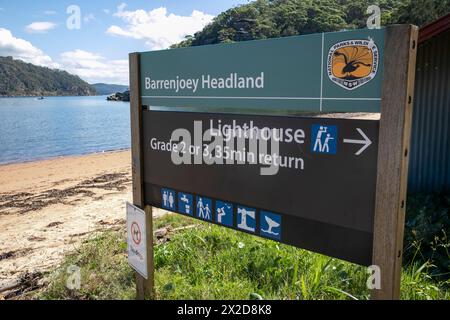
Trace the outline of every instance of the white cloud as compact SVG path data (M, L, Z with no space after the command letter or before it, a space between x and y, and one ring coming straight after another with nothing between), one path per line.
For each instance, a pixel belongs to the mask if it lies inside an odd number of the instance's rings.
M123 20L127 25L123 27L115 25L110 26L107 30L108 34L144 40L147 45L153 50L167 48L172 44L182 41L186 35L191 35L200 30L212 20L214 16L206 14L200 11L194 10L190 16L184 16L176 15L172 13L168 13L166 8L162 7L149 11L142 10L130 11L125 11L126 5L123 3L117 7L117 12L113 15Z
M26 40L14 37L12 33L8 29L0 28L0 56L11 56L16 59L22 60L36 65L65 70L70 73L77 75L84 80L90 83L101 82L123 84L128 84L128 60L110 60L106 59L99 54L77 49L77 50L62 53L59 58L55 61L49 56Z
M102 11L106 14L110 14L110 10L108 9L103 9Z
M48 10L44 11L44 14L47 15L55 15L58 13L56 11L52 10Z
M44 66L52 68L57 68L60 66L52 60L50 56L46 55L43 51L35 47L29 42L25 40L18 38L14 37L8 29L0 28L0 56L11 56L17 59L23 60L23 61L37 65Z
M30 33L45 33L52 29L53 29L57 26L55 23L51 22L34 22L26 26L26 31Z
M78 49L62 53L60 62L64 70L77 75L87 82L92 83L103 82L107 83L128 84L128 60L108 60L98 54Z

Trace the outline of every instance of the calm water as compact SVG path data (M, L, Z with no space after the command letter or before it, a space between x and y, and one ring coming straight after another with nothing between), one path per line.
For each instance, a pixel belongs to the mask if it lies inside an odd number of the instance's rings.
M35 98L0 98L0 163L18 162L42 159L60 156L75 155L130 148L130 134L129 103L119 102L107 102L104 96L96 97L50 97L40 101Z

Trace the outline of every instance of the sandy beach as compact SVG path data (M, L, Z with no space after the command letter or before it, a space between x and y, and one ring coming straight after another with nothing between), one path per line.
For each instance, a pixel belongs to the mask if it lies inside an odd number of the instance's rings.
M83 239L96 232L108 229L125 228L125 201L131 201L131 160L130 150L114 152L61 158L32 162L0 166L0 288L6 284L28 277L38 276L43 272L48 271L59 264L66 253L76 249ZM156 212L157 216L163 212Z

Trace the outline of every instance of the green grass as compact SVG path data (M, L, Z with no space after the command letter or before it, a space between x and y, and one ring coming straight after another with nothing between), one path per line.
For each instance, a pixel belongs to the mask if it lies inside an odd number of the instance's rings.
M203 223L178 215L171 214L155 220L155 229L167 225L178 227L193 224L200 224L195 228L175 232L170 241L155 247L155 283L157 299L353 299L368 299L369 293L366 287L366 268L335 259L231 230ZM127 265L125 234L117 232L108 232L84 243L78 251L68 256L60 268L52 274L50 285L36 297L46 299L133 299L135 294L133 270ZM450 299L450 282L439 282L427 274L429 264L414 264L404 268L402 279L402 299ZM68 265L76 265L81 268L81 290L68 290L65 285L68 276L66 272Z
M434 266L427 272L441 279L450 279L450 194L416 194L408 197L404 240L405 244L404 257L404 261L416 261L422 264L431 260Z

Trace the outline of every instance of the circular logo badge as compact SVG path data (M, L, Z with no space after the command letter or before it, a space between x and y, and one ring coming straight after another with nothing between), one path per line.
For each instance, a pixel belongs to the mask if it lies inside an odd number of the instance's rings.
M353 90L366 84L376 76L378 70L379 58L379 50L373 39L368 40L346 40L335 44L330 48L327 59L327 73L330 80L341 87L347 90Z

